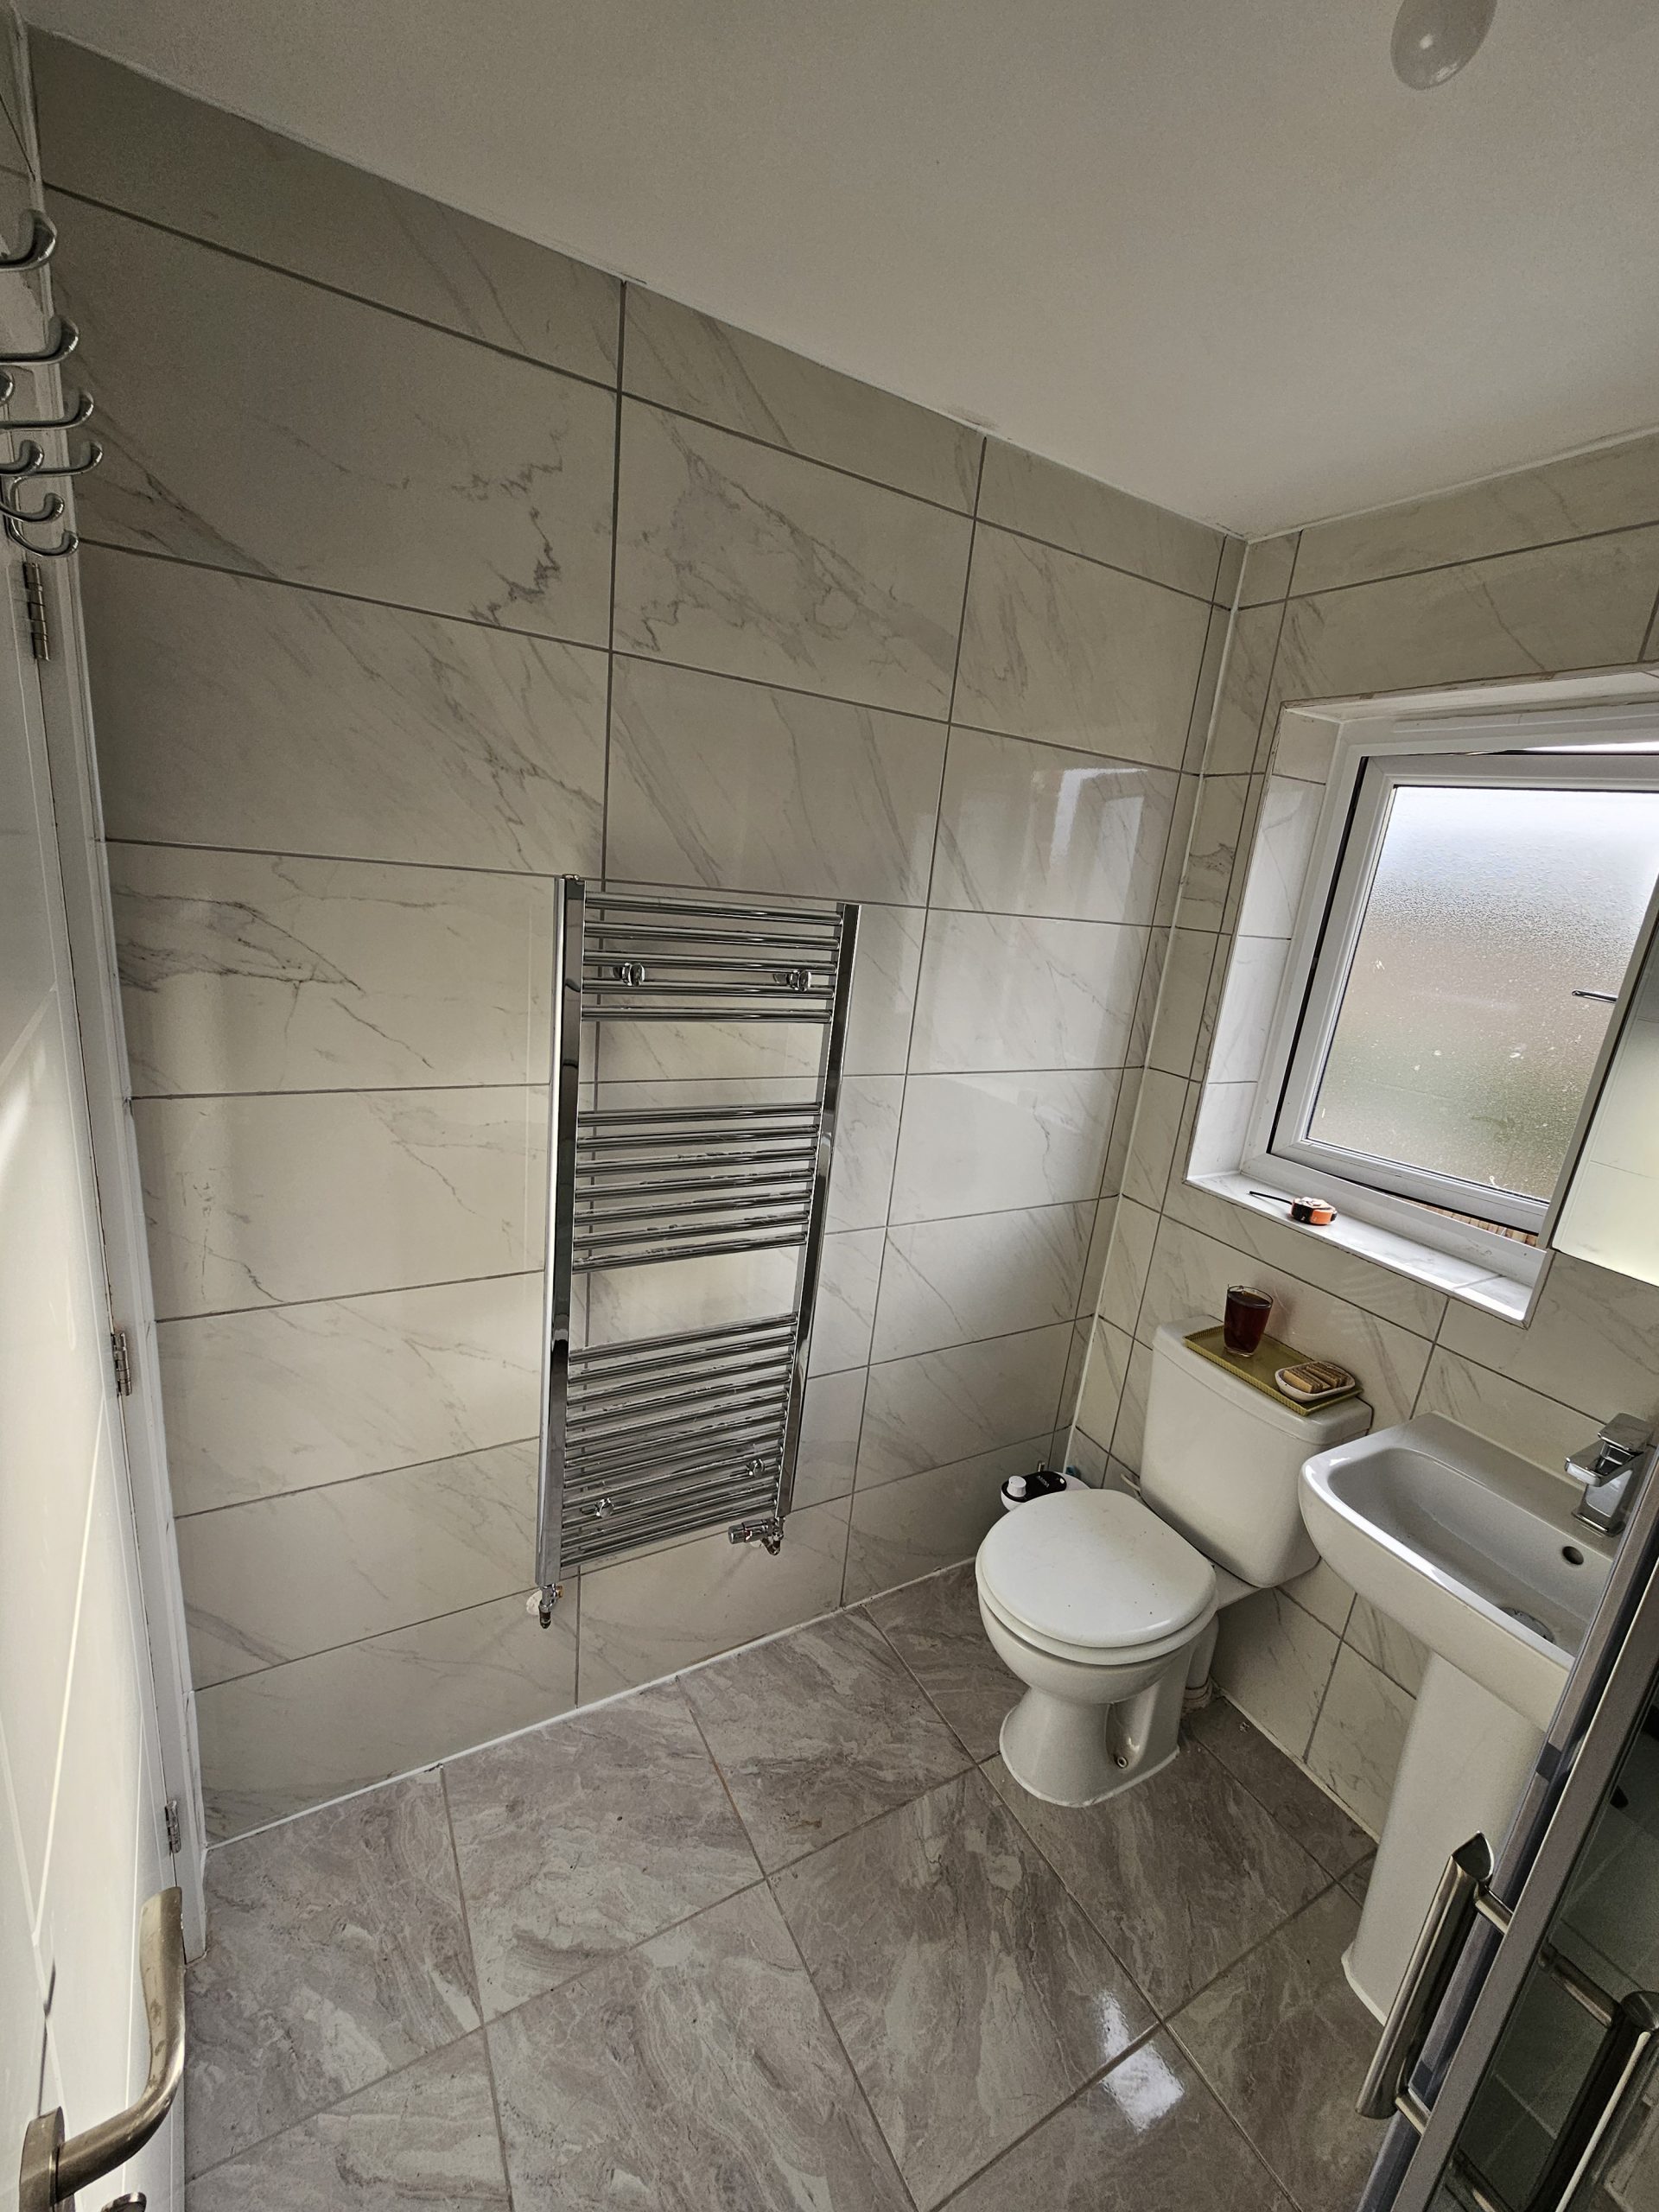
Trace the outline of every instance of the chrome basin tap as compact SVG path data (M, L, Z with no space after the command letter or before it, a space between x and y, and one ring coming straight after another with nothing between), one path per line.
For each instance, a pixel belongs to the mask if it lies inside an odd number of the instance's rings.
M1585 1484L1584 1495L1574 1510L1573 1516L1605 1533L1615 1533L1624 1522L1638 1488L1650 1469L1656 1454L1652 1424L1622 1413L1610 1419L1592 1442L1568 1456L1564 1465L1567 1473Z

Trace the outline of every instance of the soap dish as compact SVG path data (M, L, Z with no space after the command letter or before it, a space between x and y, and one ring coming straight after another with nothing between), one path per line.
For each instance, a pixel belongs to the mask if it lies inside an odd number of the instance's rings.
M1352 1374L1327 1360L1305 1359L1276 1370L1274 1379L1276 1386L1288 1398L1303 1408L1324 1405L1356 1393L1358 1381Z

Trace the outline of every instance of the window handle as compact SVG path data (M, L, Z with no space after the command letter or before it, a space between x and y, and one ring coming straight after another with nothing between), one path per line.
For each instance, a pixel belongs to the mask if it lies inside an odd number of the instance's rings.
M1611 1004L1616 1004L1618 994L1595 989L1574 988L1570 995L1578 999L1592 1001Z

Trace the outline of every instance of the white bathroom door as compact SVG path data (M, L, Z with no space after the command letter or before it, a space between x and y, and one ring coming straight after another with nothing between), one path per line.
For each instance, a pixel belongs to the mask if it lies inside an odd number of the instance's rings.
M23 608L22 555L0 538L0 1778L5 1789L0 1877L0 2212L16 2203L18 2161L29 2120L60 2104L70 2134L120 2111L143 2085L149 2044L137 1969L137 1916L147 1897L172 1885L154 1692L139 1586L131 1496L112 1365L111 1319L41 700ZM152 2212L176 2202L177 2112L122 2177L81 2196L82 2212L93 2212L124 2189L145 2190Z

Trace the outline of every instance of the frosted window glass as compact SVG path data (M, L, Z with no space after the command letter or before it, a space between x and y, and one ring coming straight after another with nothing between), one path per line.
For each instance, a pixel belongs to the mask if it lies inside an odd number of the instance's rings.
M1541 1200L1553 1192L1611 1014L1608 1005L1572 996L1575 988L1618 992L1659 868L1659 793L1403 785L1395 793L1345 992L1314 1106L1309 1135L1357 1153Z

